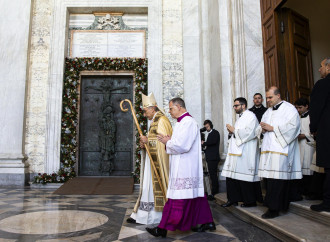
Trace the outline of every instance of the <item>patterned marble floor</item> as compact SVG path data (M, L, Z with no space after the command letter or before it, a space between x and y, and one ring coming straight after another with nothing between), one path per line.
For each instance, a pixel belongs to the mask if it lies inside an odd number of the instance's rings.
M267 233L251 225L245 223L235 217L226 210L211 202L210 203L217 228L216 232L197 233L191 232L169 232L167 238L155 238L147 233L145 229L146 225L131 224L127 224L126 220L132 211L137 195L135 194L127 196L109 195L95 196L97 195L55 195L52 190L36 189L34 190L28 188L24 189L0 189L0 242L25 241L61 242L68 241L279 241Z

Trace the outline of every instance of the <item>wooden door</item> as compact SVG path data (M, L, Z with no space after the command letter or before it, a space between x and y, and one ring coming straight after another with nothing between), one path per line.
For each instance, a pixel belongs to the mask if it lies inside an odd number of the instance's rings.
M278 63L279 63L278 50L278 37L277 33L279 26L278 28L277 14L275 10L287 0L260 0L261 6L262 27L263 39L264 64L265 76L265 81L266 89L272 86L280 86L279 68Z
M313 84L312 62L311 57L311 49L309 25L308 19L288 8L283 8L278 10L278 20L281 27L281 31L279 39L281 48L279 48L280 53L280 71L282 72L281 79L282 86L286 87L285 99L292 103L299 98L302 97L308 98L310 94Z
M263 35L264 64L265 74L265 85L266 89L272 86L277 86L280 90L282 99L286 100L292 103L300 97L308 97L312 88L313 83L312 66L310 40L310 36L308 19L289 9L280 7L287 1L275 0L261 0L262 31Z

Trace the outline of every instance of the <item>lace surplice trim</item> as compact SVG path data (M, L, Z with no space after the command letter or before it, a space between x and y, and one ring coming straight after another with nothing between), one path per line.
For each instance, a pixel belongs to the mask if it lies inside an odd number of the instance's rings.
M191 177L189 178L177 178L171 179L171 189L178 190L193 189L198 188L202 188L203 182L203 178L197 177Z
M143 202L141 201L140 203L139 210L146 211L146 212L150 212L154 207L154 202Z

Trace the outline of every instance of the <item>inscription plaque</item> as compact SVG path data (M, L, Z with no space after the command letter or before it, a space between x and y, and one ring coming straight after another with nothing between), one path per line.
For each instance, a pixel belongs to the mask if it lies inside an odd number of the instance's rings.
M86 31L78 30L72 30L71 40L70 57L104 57L121 58L125 57L138 58L145 58L145 31L102 31L84 30Z

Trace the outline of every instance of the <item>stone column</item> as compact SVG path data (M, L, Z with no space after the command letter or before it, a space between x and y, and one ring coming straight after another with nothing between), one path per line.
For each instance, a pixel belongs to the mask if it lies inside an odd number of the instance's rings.
M13 185L24 186L26 175L26 166L24 162L25 158L23 145L24 141L24 115L25 109L26 89L28 62L28 53L31 13L31 1L23 0L7 1L1 0L0 14L3 20L12 20L10 21L0 21L0 44L1 48L0 61L0 108L1 112L0 117L0 185Z

